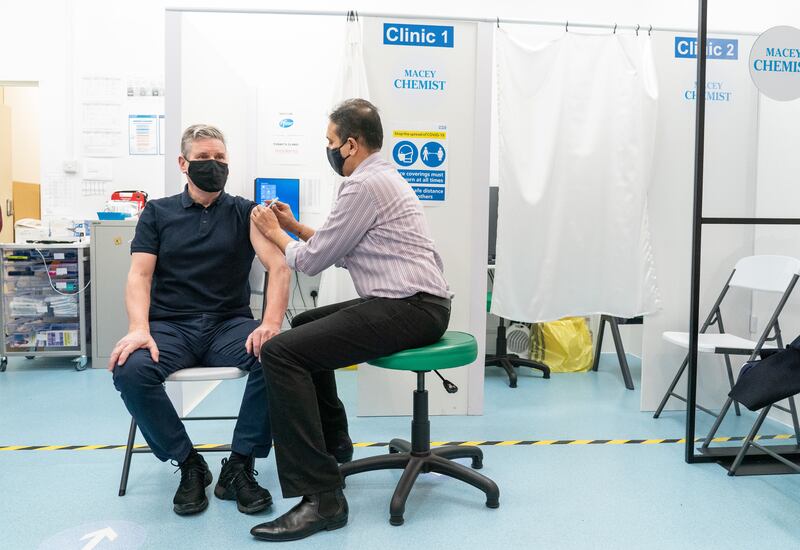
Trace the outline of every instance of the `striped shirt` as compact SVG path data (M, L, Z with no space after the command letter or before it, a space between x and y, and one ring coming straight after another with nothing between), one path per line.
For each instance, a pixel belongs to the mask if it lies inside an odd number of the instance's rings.
M364 160L349 177L342 182L336 201L329 216L321 228L306 242L291 242L285 250L287 264L293 269L313 276L332 265L348 269L360 297L405 298L421 292L445 298L453 297L443 275L443 263L431 237L421 205L412 188L390 163L375 153Z

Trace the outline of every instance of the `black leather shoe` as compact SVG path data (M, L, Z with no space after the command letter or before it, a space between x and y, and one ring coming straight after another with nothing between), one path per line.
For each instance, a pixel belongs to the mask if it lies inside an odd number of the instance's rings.
M331 531L345 526L348 520L348 505L341 489L324 493L303 497L302 501L284 515L273 521L258 525L251 529L251 534L261 540L277 542L299 540L323 530ZM323 516L320 512L320 504L322 499L333 500L338 505L333 513Z
M258 473L254 468L254 460L251 456L246 462L236 460L222 459L222 467L214 493L217 498L224 500L236 500L238 510L243 513L252 514L265 510L272 504L272 498L269 491L259 486L255 479Z
M339 464L343 464L352 461L353 453L353 446L352 441L347 432L339 432L338 436L334 442L326 443L328 453L334 456Z
M186 515L198 513L206 509L208 505L208 500L204 489L212 483L212 475L206 462L200 454L193 451L179 467L181 474L181 480L173 501L175 514Z

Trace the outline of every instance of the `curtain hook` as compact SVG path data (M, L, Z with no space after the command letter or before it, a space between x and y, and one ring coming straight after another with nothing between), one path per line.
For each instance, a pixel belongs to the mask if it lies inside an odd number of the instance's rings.
M640 26L638 23L635 30L636 34L637 38L639 35Z
M569 27L569 23L567 19L565 26L565 32L569 32L568 25Z
M613 30L613 34L616 34L617 27L617 23L615 23Z
M495 19L497 19L496 26L497 24L497 29L500 29L500 21L499 16Z
M648 36L651 37L652 29L653 31L653 27L651 24L648 31Z

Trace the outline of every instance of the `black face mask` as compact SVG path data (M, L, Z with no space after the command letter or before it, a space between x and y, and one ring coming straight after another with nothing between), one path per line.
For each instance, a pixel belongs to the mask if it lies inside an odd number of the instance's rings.
M342 156L340 149L346 144L344 143L338 147L330 148L326 147L326 152L329 163L334 171L340 176L344 176L343 168L346 158Z
M227 163L220 162L216 160L210 159L208 160L197 160L189 161L188 175L192 182L201 190L211 193L221 191L225 186L229 171Z

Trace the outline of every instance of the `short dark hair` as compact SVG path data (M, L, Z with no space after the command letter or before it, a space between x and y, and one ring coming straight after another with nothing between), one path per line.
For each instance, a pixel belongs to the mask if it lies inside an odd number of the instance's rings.
M364 144L372 150L380 150L383 143L383 130L381 120L376 107L367 100L356 98L347 100L338 105L329 116L329 120L336 126L336 132L341 142L351 137L357 140L360 138Z

